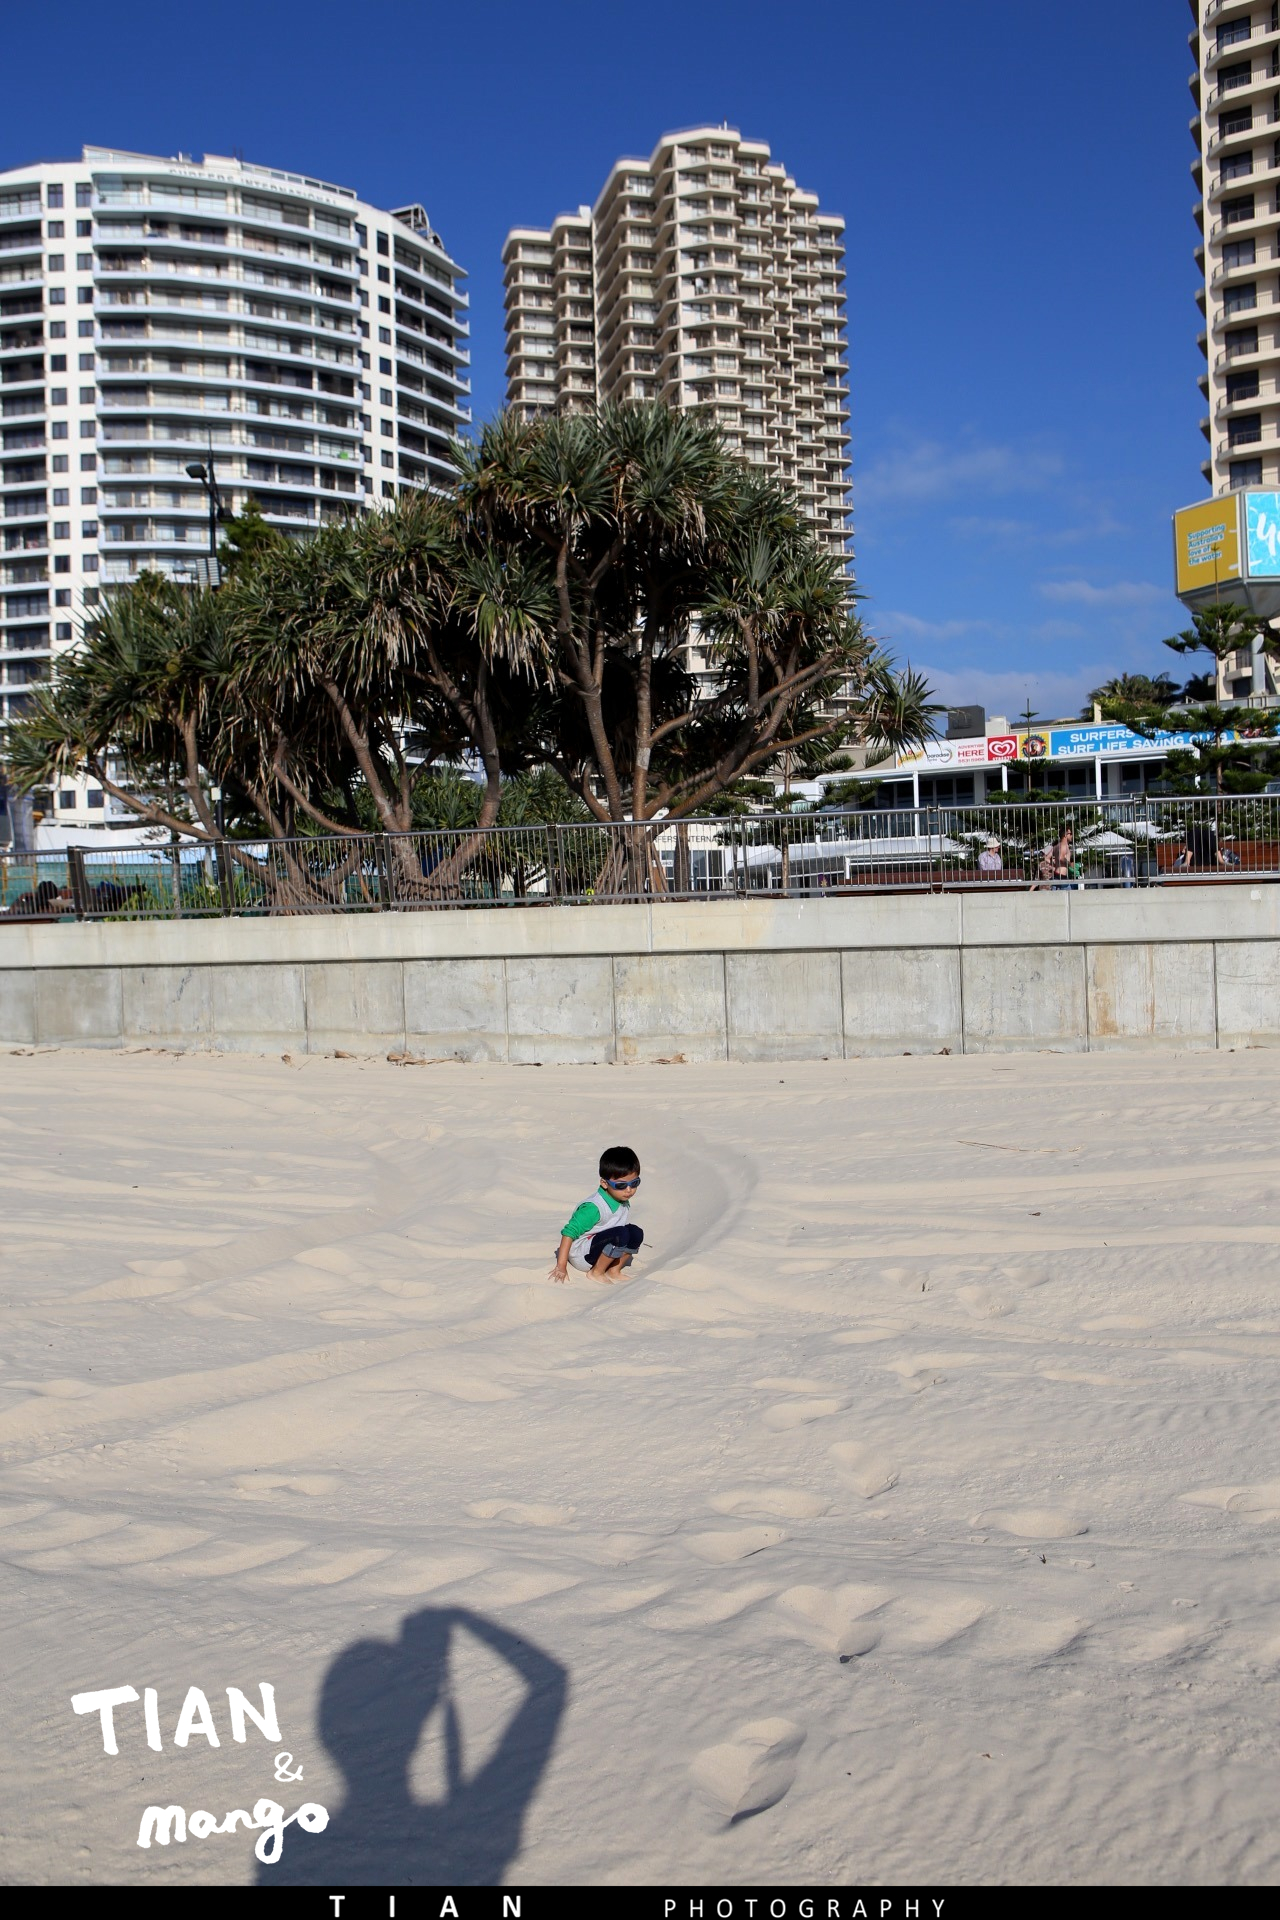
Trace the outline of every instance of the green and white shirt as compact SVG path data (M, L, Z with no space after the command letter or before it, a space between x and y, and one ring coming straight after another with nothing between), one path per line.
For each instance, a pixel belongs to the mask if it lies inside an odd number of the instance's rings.
M591 1240L604 1226L621 1227L629 1221L630 1209L627 1204L616 1199L602 1186L595 1193L580 1203L562 1229L562 1236L568 1236L573 1240L568 1257L571 1264L585 1270L587 1266L587 1252Z

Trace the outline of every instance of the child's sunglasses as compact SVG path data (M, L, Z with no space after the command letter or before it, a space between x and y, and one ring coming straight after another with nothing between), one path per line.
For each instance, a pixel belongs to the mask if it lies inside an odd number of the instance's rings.
M621 1190L637 1188L641 1183L641 1177L639 1175L623 1179L606 1179L605 1184L612 1188Z

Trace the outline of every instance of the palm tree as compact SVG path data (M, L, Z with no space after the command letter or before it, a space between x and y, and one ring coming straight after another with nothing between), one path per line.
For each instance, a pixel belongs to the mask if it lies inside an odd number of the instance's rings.
M842 741L856 731L904 744L932 733L930 710L918 675L900 679L852 611L855 595L839 558L821 551L791 496L730 456L711 422L652 403L525 423L505 414L459 454L458 508L473 535L511 554L538 555L554 602L546 641L559 697L547 720L546 757L600 821L681 816L711 802L752 769L817 740ZM715 673L715 689L704 697L688 672L687 649L692 640L705 649Z

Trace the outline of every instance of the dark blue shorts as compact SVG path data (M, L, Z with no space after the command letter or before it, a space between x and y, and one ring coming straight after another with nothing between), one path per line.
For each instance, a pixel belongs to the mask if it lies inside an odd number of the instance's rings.
M602 1254L636 1253L644 1241L643 1229L633 1224L628 1224L620 1227L604 1229L592 1238L586 1251L586 1263L589 1268L594 1266Z

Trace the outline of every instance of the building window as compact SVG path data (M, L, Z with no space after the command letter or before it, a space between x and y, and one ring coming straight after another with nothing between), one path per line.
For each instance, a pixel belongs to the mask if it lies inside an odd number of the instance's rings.
M47 190L46 203L49 208L62 208L64 204L64 188L60 185L50 185Z
M390 359L385 357L380 357L379 362L380 375L390 376L392 372L392 363ZM384 404L390 404L390 395L383 394L383 400Z
M377 270L379 282L390 283L390 272L388 266L379 265Z
M378 303L378 308L380 312L390 314L391 309L390 300L385 296L379 296Z
M85 586L83 593L83 601L86 606L95 606L99 604L100 598L100 589L96 586Z
M59 287L52 287L48 289L49 305L66 305L66 289Z
M378 330L379 340L380 344L385 344L389 345L391 341L391 333L389 328L379 326Z
M385 233L379 232L376 237L376 242L377 250L380 254L387 255L389 251L388 237Z
M1257 290L1256 281L1229 288L1224 295L1224 311L1227 315L1254 309L1257 304Z
M380 430L383 436L394 437L395 428L393 421L389 421L384 419L381 423Z
M1230 358L1258 353L1258 334L1256 326L1232 331L1226 334L1224 343L1226 355Z
M93 420L81 420L79 427L79 433L81 438L94 438L96 433L96 422Z
M1224 225L1236 224L1251 220L1255 217L1255 196L1251 194L1236 196L1222 202L1221 212Z
M394 454L392 450L388 449L382 449L382 464L387 467L394 467ZM384 492L387 490L384 482Z
M77 803L77 795L75 790L65 789L58 791L57 797L58 807L63 810L74 809Z
M52 456L51 466L54 473L65 473L69 471L69 456L63 454ZM60 490L65 493L66 489Z
M52 495L52 503L54 507L65 506L69 505L69 490L65 488L55 488Z
M87 207L92 205L92 188L90 183L77 183L75 191L75 200L77 207Z
M52 439L67 439L69 430L68 422L64 420L52 421L50 428L50 435Z
M1223 266L1228 269L1254 265L1256 258L1256 244L1253 236L1242 240L1226 243L1223 248Z
M96 487L82 487L80 495L81 505L97 506L98 495Z
M64 223L60 221L48 221L46 229L47 237L51 239L60 239L64 237Z
M93 338L94 322L91 320L82 320L78 322L78 335L82 338Z
M75 223L77 237L84 238L90 237L92 233L92 224L91 220L81 219Z
M91 406L95 403L95 389L91 387L82 387L79 392L80 405ZM82 367L85 356L81 356ZM92 356L88 357L92 360Z
M82 453L80 457L80 471L85 472L91 472L96 471L96 453Z
M82 538L96 540L98 536L98 523L94 520L87 520L82 523Z
M81 286L77 290L77 300L79 304L92 304L94 296L94 291L92 287Z
M1229 468L1229 483L1232 490L1261 485L1263 477L1263 464L1260 458L1231 461Z
M90 809L102 809L105 805L105 794L103 790L99 789L89 791L86 796L87 804Z
M99 556L96 554L86 554L83 558L83 570L95 572L99 570Z
M54 595L54 601L55 607L69 607L71 603L71 596L70 589L56 589Z
M1232 404L1257 397L1260 391L1260 377L1257 368L1245 372L1228 375L1226 383L1226 396L1228 403Z
M1256 413L1237 416L1230 421L1228 429L1228 443L1231 448L1259 442L1262 437L1262 428L1261 415Z
M93 269L93 253L78 253L77 258L77 271L90 273Z
M81 371L92 371L95 366L95 355L91 353L81 353L79 357L79 367ZM82 390L82 397L87 393L88 402L92 404L93 396L92 390Z
M62 321L55 321L50 323L49 334L51 339L62 339L66 337L66 324Z
M70 640L73 636L73 630L70 622L60 622L55 625L55 635L58 640Z

